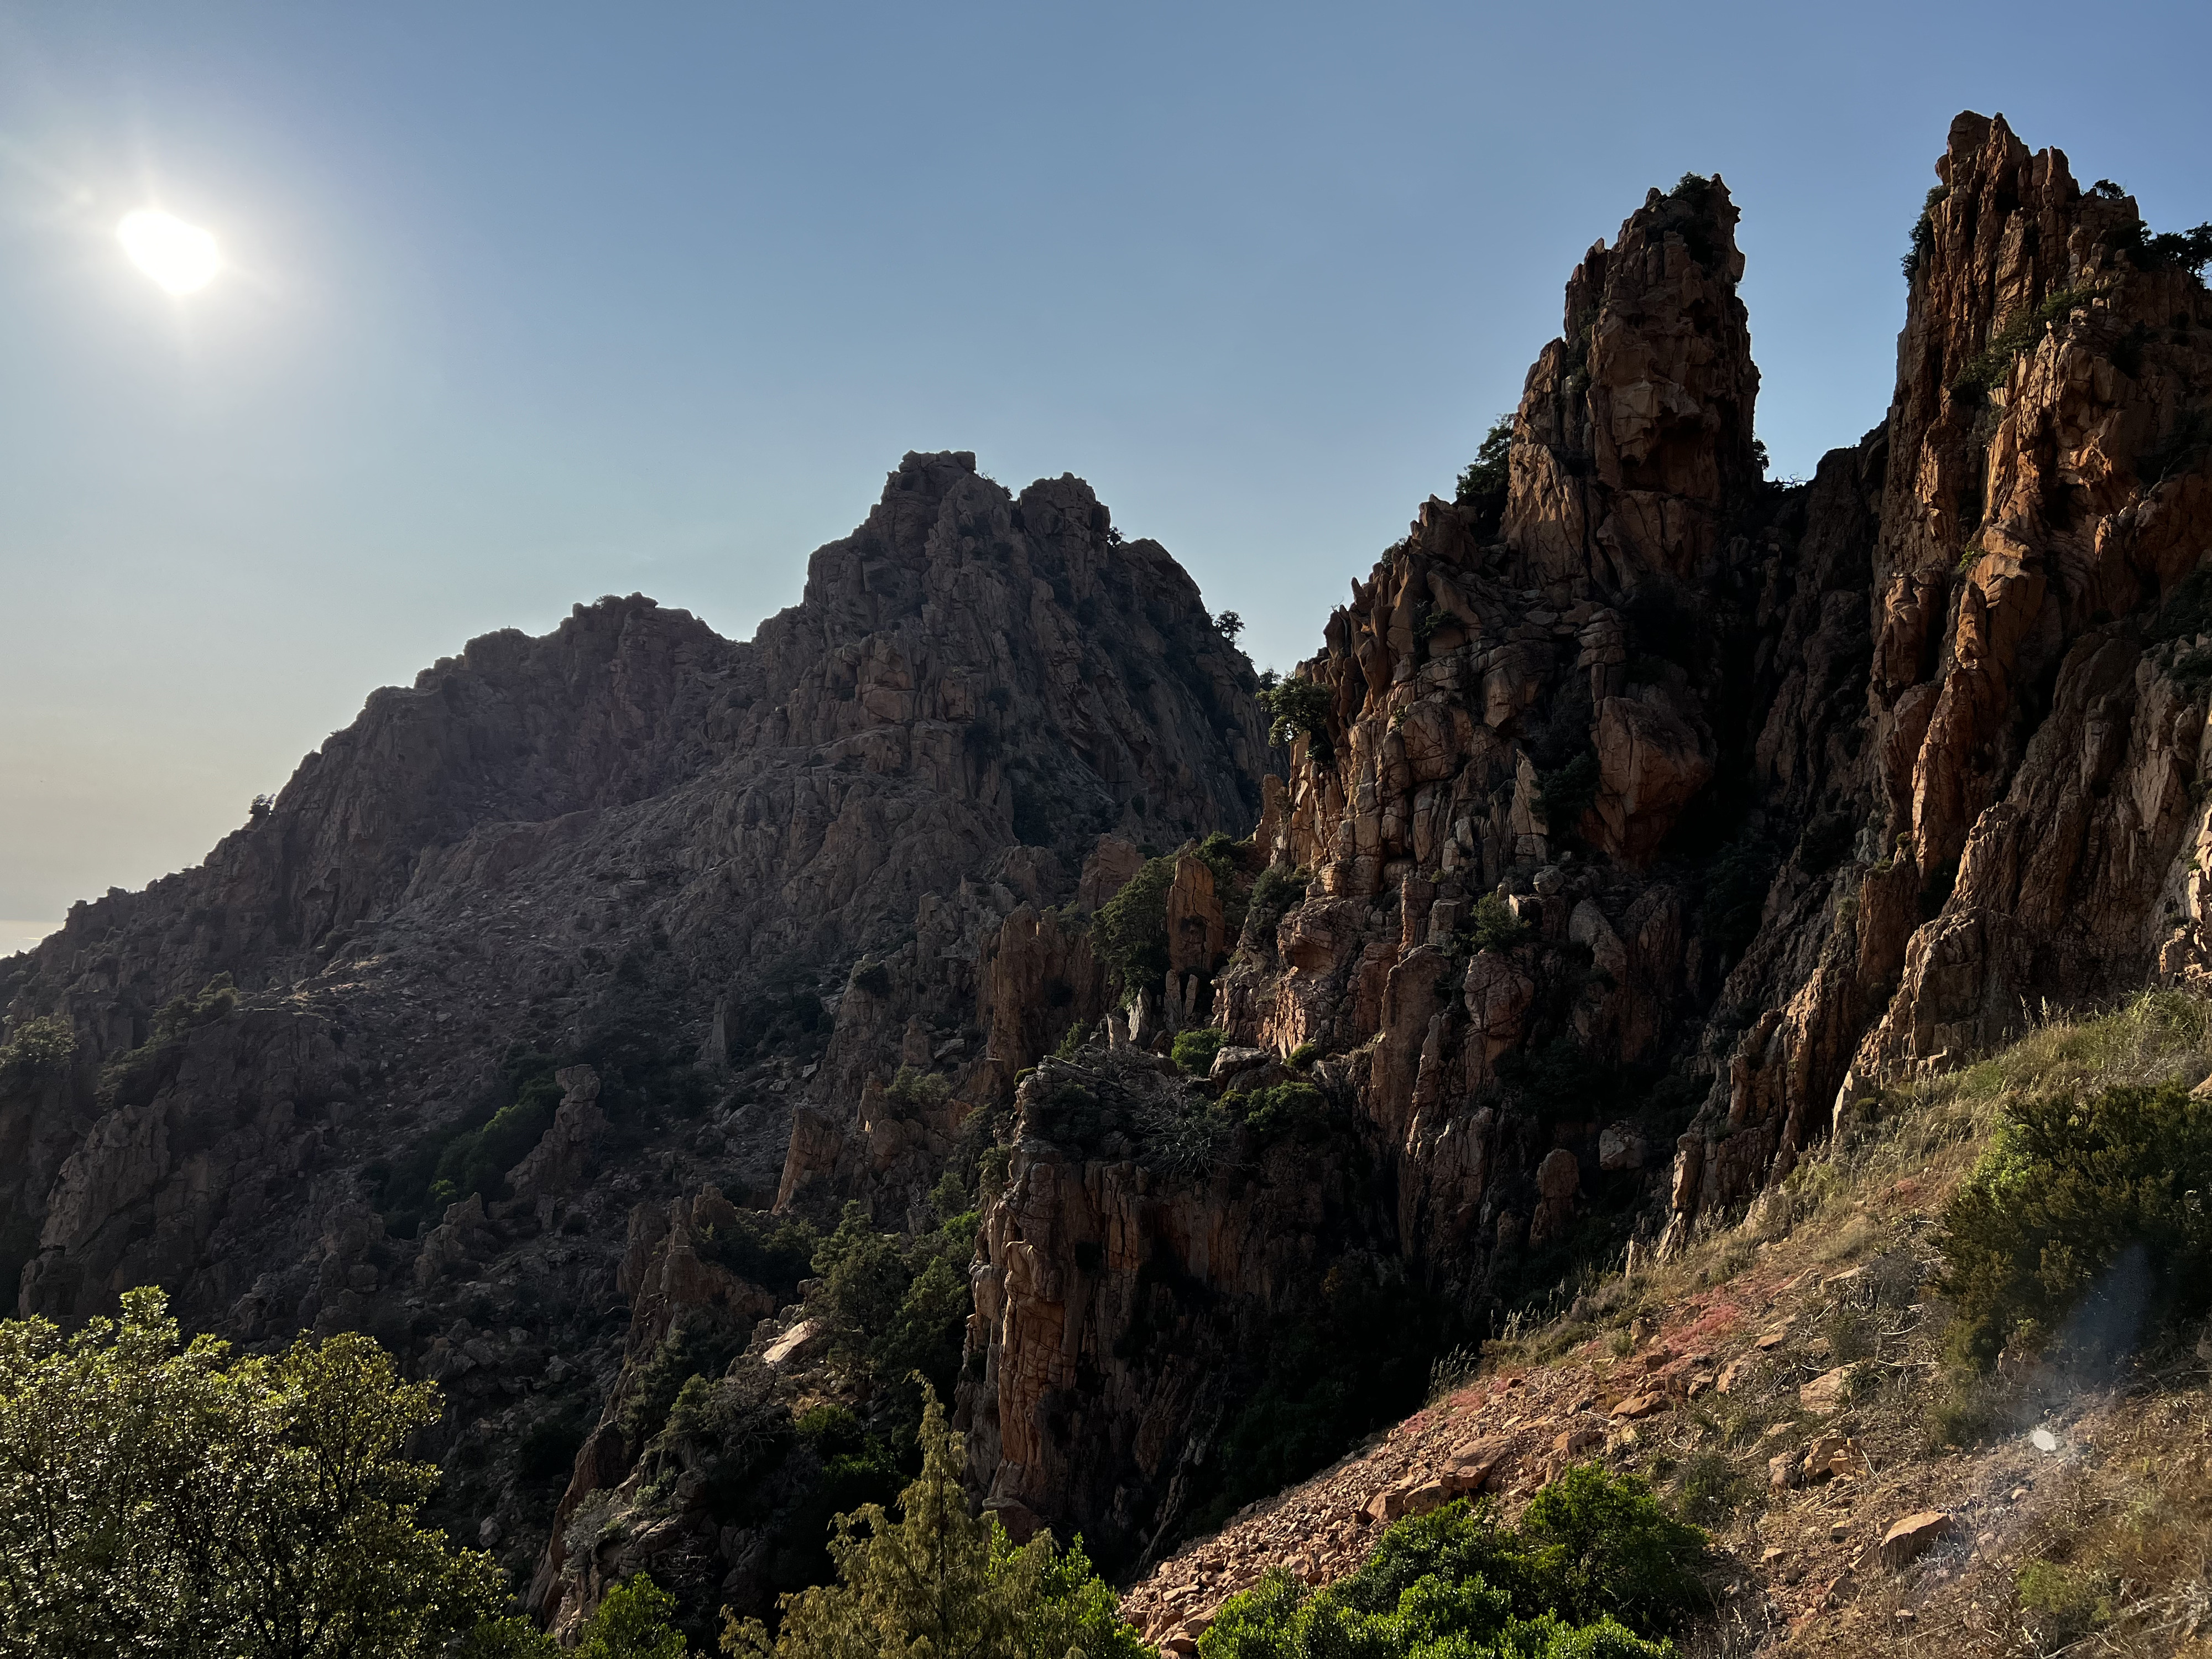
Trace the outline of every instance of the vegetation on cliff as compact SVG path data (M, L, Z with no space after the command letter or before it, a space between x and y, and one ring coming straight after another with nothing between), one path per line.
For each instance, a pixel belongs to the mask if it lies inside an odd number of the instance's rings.
M1486 1504L1472 1506L1464 1499L1389 1526L1358 1571L1315 1593L1279 1567L1255 1588L1224 1601L1197 1646L1200 1659L1665 1659L1674 1649L1663 1636L1705 1609L1711 1598L1699 1571L1708 1547L1701 1532L1666 1512L1642 1480L1583 1463L1545 1486L1510 1525Z

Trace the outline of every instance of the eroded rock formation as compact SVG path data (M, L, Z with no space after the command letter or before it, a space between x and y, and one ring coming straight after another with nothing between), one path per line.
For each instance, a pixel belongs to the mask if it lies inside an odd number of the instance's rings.
M1594 1250L1669 1247L1788 1174L1857 1098L1911 1068L1954 1062L1996 1043L2040 1004L2095 999L2211 967L2200 762L2212 673L2212 301L2115 186L2081 190L2057 151L2029 152L1999 118L1955 122L1913 252L1895 400L1885 423L1796 486L1760 482L1735 209L1717 179L1652 196L1570 279L1565 329L1533 367L1516 415L1505 500L1431 501L1324 629L1325 650L1297 672L1319 690L1284 781L1269 780L1251 857L1265 866L1242 939L1217 945L1194 927L1171 939L1239 1066L1301 1061L1376 1162L1352 1227L1381 1222L1402 1267L1462 1309L1539 1289ZM995 1501L1062 1526L1168 1528L1153 1447L1206 1438L1212 1410L1127 1363L1143 1328L1112 1278L1075 1263L1075 1241L1143 1232L1123 1165L1059 1143L1032 1115L978 1274L976 1476ZM1271 1270L1214 1272L1217 1233L1249 1199L1249 1175L1224 1164L1177 1188L1178 1224L1144 1246L1155 1278L1192 1277L1218 1299L1194 1349L1257 1378L1241 1328L1280 1304Z
M1249 664L1215 628L1193 582L1155 542L1122 538L1088 487L1071 476L1009 494L961 453L907 456L860 529L813 555L804 599L740 644L639 596L583 606L544 639L495 633L369 703L201 867L74 908L59 933L0 968L12 1019L60 1014L78 1038L69 1075L18 1085L0 1103L0 1138L17 1152L0 1177L21 1310L72 1321L105 1310L124 1286L161 1284L187 1322L251 1343L364 1328L444 1379L456 1406L435 1446L454 1474L448 1497L471 1530L488 1517L526 1583L558 1495L516 1471L515 1445L541 1427L617 1409L624 1350L656 1341L630 1218L665 1211L709 1183L758 1205L773 1194L799 1102L842 1115L891 1085L902 1060L918 1073L1042 1040L1045 1028L1018 1000L977 1000L991 962L1033 959L1042 977L1068 972L1042 913L1066 900L1103 831L1171 843L1251 818L1265 752ZM602 1430L584 1456L621 1480L638 1449L609 1449Z

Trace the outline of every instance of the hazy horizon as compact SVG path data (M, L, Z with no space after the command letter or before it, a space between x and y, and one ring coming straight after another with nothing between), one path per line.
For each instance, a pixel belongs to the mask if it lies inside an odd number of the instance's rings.
M0 672L0 954L58 927L69 902L192 865L367 698L496 627L545 632L577 601L641 590L739 639L799 594L808 553L857 525L904 451L964 448L1009 489L1069 471L1088 478L1126 532L1164 542L1218 608L1242 612L1254 659L1284 668L1317 648L1324 618L1431 492L1443 493L1559 323L1560 288L1583 251L1685 170L1723 174L1739 204L1764 436L1778 476L1800 476L1883 416L1905 295L1897 263L1954 113L2002 112L2028 145L2065 149L2080 180L2118 179L2160 230L2212 219L2200 87L2212 14L2174 5L1835 9L1589 7L1565 26L1532 8L1121 8L1094 18L1020 7L670 8L621 15L565 5L330 11L185 2L0 13L0 416L8 459L0 559L10 601ZM134 270L115 239L124 213L152 206L212 231L228 267L199 292L173 297Z

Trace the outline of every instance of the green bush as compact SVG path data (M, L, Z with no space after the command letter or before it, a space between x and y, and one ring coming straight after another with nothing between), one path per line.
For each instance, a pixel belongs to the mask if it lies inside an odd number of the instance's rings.
M1903 273L1909 281L1915 276L1933 247L1934 235L1932 216L1934 209L1948 196L1948 186L1940 185L1930 189L1925 198L1923 210L1912 230L1910 247L1901 261Z
M1322 1046L1317 1042L1310 1041L1296 1045L1286 1057L1288 1065L1296 1069L1307 1069L1322 1054Z
M1175 1036L1172 1047L1172 1059L1179 1069L1188 1076L1204 1076L1208 1073L1218 1053L1226 1041L1227 1033L1213 1026L1182 1031Z
M960 1441L946 1429L942 1407L933 1395L926 1401L920 1431L921 1474L898 1496L896 1521L873 1502L837 1516L829 1548L836 1579L782 1598L781 1627L772 1637L763 1624L726 1613L721 1647L733 1659L853 1659L860 1655L943 1656L962 1659L1148 1659L1138 1632L1120 1619L1115 1593L1095 1572L1079 1538L1063 1553L1046 1531L1018 1549L992 1515L971 1516L959 1474L964 1461Z
M2046 1650L2077 1643L2112 1620L2115 1614L2117 1585L2109 1576L2039 1559L2024 1565L2016 1576L2016 1588L2022 1609L2036 1617L2042 1647Z
M1293 1136L1311 1139L1325 1133L1328 1123L1328 1103L1317 1089L1304 1082L1286 1082L1270 1085L1248 1094L1237 1091L1223 1097L1222 1108L1263 1141Z
M502 1574L483 1552L451 1549L444 1534L418 1524L438 1483L436 1466L409 1460L405 1450L441 1416L435 1385L403 1381L386 1352L359 1333L298 1340L276 1354L237 1356L210 1335L185 1341L157 1289L125 1291L118 1319L95 1318L68 1337L46 1319L0 1322L0 1653L81 1659L121 1654L217 1654L246 1659L347 1653L430 1659L499 1612L507 1597Z
M902 1065L884 1092L892 1103L908 1110L933 1109L942 1105L951 1094L950 1080L939 1073L920 1071L909 1065Z
M1255 694L1262 708L1271 716L1270 744L1286 746L1302 734L1309 738L1310 754L1316 763L1327 763L1334 755L1327 722L1332 709L1332 697L1327 687L1310 678L1290 678Z
M697 1317L677 1322L638 1370L634 1384L618 1414L618 1425L632 1449L639 1449L662 1430L678 1398L690 1380L716 1376L744 1345L737 1333L717 1322Z
M1957 1311L1951 1339L1957 1356L1984 1368L2011 1342L2032 1350L2052 1344L2087 1354L2126 1351L2140 1334L2169 1320L2202 1314L2212 1300L2212 1119L2178 1080L2154 1086L2115 1085L2085 1097L2014 1099L1976 1168L1955 1191L1944 1212L1942 1292Z
M152 1040L155 1044L169 1042L193 1029L223 1019L236 1010L238 997L229 973L216 974L196 996L178 995L157 1010L152 1022Z
M1477 899L1471 908L1468 933L1474 951L1507 951L1523 939L1530 930L1517 919L1510 904L1502 895L1489 891Z
M1541 1491L1516 1526L1504 1526L1489 1507L1472 1508L1463 1500L1390 1527L1356 1573L1314 1594L1279 1568L1251 1590L1224 1602L1199 1644L1200 1659L1662 1659L1674 1650L1664 1635L1706 1609L1711 1601L1699 1572L1708 1549L1703 1533L1667 1514L1641 1481L1586 1465L1572 1468Z
M738 1210L735 1221L726 1225L709 1225L702 1231L696 1247L701 1255L747 1280L774 1291L781 1302L794 1297L798 1284L811 1272L811 1258L821 1240L812 1225L801 1217L752 1210Z
M1258 930L1266 941L1271 943L1276 927L1288 910L1304 901L1310 881L1305 872L1272 865L1255 880L1248 901L1246 931Z
M47 1078L65 1075L78 1044L73 1024L64 1016L47 1016L19 1021L4 1045L0 1045L0 1090L18 1088Z
M1510 479L1510 459L1515 416L1510 411L1497 417L1476 450L1474 460L1458 475L1455 494L1456 503L1463 507L1486 507L1506 493Z
M1122 888L1097 910L1091 921L1093 947L1117 988L1125 995L1140 988L1157 988L1170 967L1165 901L1174 877L1174 859L1163 857L1148 860Z
M1574 834L1583 816L1595 803L1601 784L1600 765L1595 749L1584 748L1557 769L1539 775L1537 806L1552 836L1564 836Z
M678 1612L675 1598L655 1584L648 1575L641 1573L609 1587L575 1650L575 1659L686 1659L688 1644L673 1622ZM559 1651L548 1643L550 1651Z
M2145 222L2138 221L2115 239L2119 248L2140 270L2182 270L2196 275L2212 261L2212 221L2184 231L2152 234Z

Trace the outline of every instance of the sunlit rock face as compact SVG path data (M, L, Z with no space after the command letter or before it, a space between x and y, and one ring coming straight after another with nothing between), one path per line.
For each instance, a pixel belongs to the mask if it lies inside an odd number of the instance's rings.
M544 640L494 635L371 704L201 869L76 908L62 934L8 965L11 1017L65 1013L80 1037L73 1073L21 1081L0 1107L6 1249L27 1309L78 1318L149 1279L172 1285L191 1319L254 1342L354 1325L376 1331L459 1402L440 1451L460 1474L459 1512L496 1521L540 1610L573 1623L611 1575L650 1565L740 1599L767 1595L752 1518L722 1526L678 1484L638 1534L579 1559L555 1526L637 1484L617 1410L653 1346L686 1308L752 1323L748 1371L801 1393L834 1386L817 1328L711 1260L713 1231L746 1201L921 1224L945 1162L991 1125L1004 1174L981 1223L958 1405L975 1492L1013 1527L1082 1530L1104 1558L1139 1562L1221 1495L1219 1455L1282 1342L1358 1326L1371 1297L1486 1325L1599 1253L1669 1249L1755 1200L1880 1082L1994 1045L2037 1007L2212 974L2203 916L2212 838L2200 773L2212 668L2212 598L2193 577L2212 540L2212 297L2143 241L2132 204L1972 114L1954 123L1912 256L1894 402L1882 424L1790 485L1762 479L1735 205L1717 179L1655 192L1571 276L1563 330L1530 369L1497 493L1429 501L1321 629L1316 722L1269 765L1251 674L1162 549L1122 539L1072 477L1009 495L960 455L908 456L861 530L815 555L805 601L739 645L641 599L601 601ZM432 1201L418 1153L538 1062L547 1125L485 1200ZM1114 985L1091 918L1140 874L1161 893L1160 982ZM551 1409L596 1422L562 1486L507 1477L496 1447ZM1208 1076L1179 1074L1165 1053L1193 1025L1220 1033ZM240 992L171 1013L223 972ZM1359 1363L1399 1364L1386 1329Z
M1668 1249L1783 1177L1862 1092L1915 1067L1954 1063L2002 1040L2035 1009L2212 972L2203 917L2212 839L2199 773L2212 669L2212 602L2182 586L2212 546L2212 304L2200 279L2146 251L2132 201L2076 185L2057 151L2031 152L1996 118L1955 122L1911 261L1895 398L1885 422L1796 485L1761 483L1734 206L1717 179L1656 192L1570 279L1564 334L1539 355L1518 410L1504 500L1431 501L1324 627L1322 651L1299 671L1324 690L1328 716L1267 788L1249 865L1305 877L1302 894L1213 956L1209 1014L1233 1054L1276 1066L1293 1051L1376 1162L1372 1190L1311 1218L1243 1149L1207 1175L1130 1171L1026 1118L1006 1200L988 1219L966 1408L990 1501L1057 1524L1156 1542L1260 1373L1249 1332L1320 1304L1318 1270L1348 1238L1477 1311L1558 1282L1581 1249ZM1129 1274L1190 1286L1176 1352L1209 1354L1198 1376L1178 1370Z

